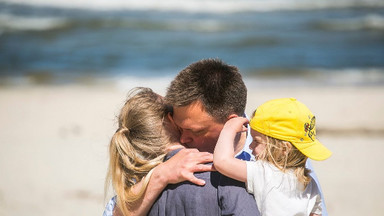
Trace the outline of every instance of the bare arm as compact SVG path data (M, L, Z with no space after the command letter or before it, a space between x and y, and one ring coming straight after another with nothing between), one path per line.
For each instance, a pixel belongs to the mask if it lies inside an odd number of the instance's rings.
M311 213L310 216L321 216L321 214L319 215L320 214Z
M143 197L131 205L129 210L131 215L135 216L138 215L146 215L159 195L168 184L175 184L184 181L189 181L198 185L205 185L204 181L195 177L192 173L196 172L213 171L212 165L204 165L204 163L212 162L213 159L211 154L207 152L200 152L196 149L183 149L167 161L159 165L154 169ZM134 190L140 190L142 182L140 182L135 185ZM118 216L122 215L119 209L115 208L114 215Z
M234 141L237 134L243 132L247 130L243 125L249 121L245 118L237 117L231 119L227 121L223 128L221 132L217 143L214 152L214 165L215 169L224 175L237 180L244 182L246 182L247 177L246 166L246 162L238 159L234 158Z

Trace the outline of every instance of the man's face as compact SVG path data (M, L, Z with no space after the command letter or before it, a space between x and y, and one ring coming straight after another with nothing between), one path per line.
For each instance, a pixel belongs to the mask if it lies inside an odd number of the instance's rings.
M196 148L200 151L209 152L213 153L214 149L220 133L222 129L224 124L216 122L213 117L208 114L204 109L200 101L196 101L189 105L181 107L174 107L173 112L173 120L180 130L181 135L180 140L181 143L188 148Z

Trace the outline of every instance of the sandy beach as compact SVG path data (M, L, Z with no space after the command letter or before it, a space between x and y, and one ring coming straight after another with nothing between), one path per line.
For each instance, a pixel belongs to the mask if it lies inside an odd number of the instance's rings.
M10 86L0 88L0 215L14 216L27 215L34 216L57 215L102 215L105 204L111 195L111 191L104 200L104 182L108 160L107 149L110 138L117 127L115 117L118 113L130 88L139 85L152 86L144 82L131 82L123 88L110 84L83 85L79 84L55 86L44 85ZM321 183L329 215L382 215L381 203L384 199L384 189L381 185L384 180L384 176L379 166L384 163L384 159L381 155L384 150L384 87L329 87L325 88L315 87L300 87L296 88L278 88L249 89L247 111L249 115L259 105L267 100L282 97L294 97L303 102L314 112L317 118L319 139L334 152L329 160L319 162L313 161L317 175ZM154 90L164 95L167 83L162 86L157 85Z

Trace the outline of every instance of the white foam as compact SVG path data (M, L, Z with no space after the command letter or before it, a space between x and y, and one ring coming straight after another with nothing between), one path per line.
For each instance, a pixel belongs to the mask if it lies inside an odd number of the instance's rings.
M290 75L275 77L257 76L248 76L243 73L243 78L245 83L248 88L258 88L263 87L270 88L292 86L312 87L317 86L384 86L384 68L372 68L368 69L350 68L346 68L344 69L308 69L304 76L298 75ZM156 92L162 95L166 94L166 89L169 85L176 75L169 75L161 77L141 77L120 75L110 79L121 92L126 92L135 87L150 87Z
M18 16L7 14L0 14L0 29L4 31L5 30L11 30L15 31L26 30L31 30L38 31L51 29L59 27L65 24L65 20L60 18L54 17L28 17Z
M298 74L294 75L288 74L283 76L273 77L263 76L259 76L245 77L244 79L247 86L252 87L265 87L288 86L302 86L306 87L317 86L384 86L384 68L370 68L366 69L356 68L345 68L343 69L307 69L304 74Z
M371 68L367 69L349 68L340 70L329 70L319 69L312 71L318 76L322 76L322 80L328 84L339 85L360 85L369 84L367 85L374 84L384 84L384 68Z
M65 8L88 9L93 10L149 10L172 11L203 12L222 13L248 11L263 11L286 10L305 10L331 8L357 7L384 7L384 1L380 0L314 0L310 1L306 0L161 0L144 0L140 1L136 0L80 0L73 1L61 0L1 0L4 2L39 6L43 6Z
M368 14L368 15L356 18L346 19L326 20L328 21L323 22L323 26L328 29L335 30L345 30L349 31L356 30L361 30L365 29L372 30L384 30L384 17L380 15L376 14Z

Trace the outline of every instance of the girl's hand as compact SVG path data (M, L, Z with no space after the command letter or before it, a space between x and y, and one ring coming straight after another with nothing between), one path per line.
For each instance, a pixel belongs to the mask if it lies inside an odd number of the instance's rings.
M249 120L247 118L241 117L234 117L230 119L224 124L223 131L230 132L232 131L237 133L241 132L245 132L247 131L247 127L244 125L248 124Z

